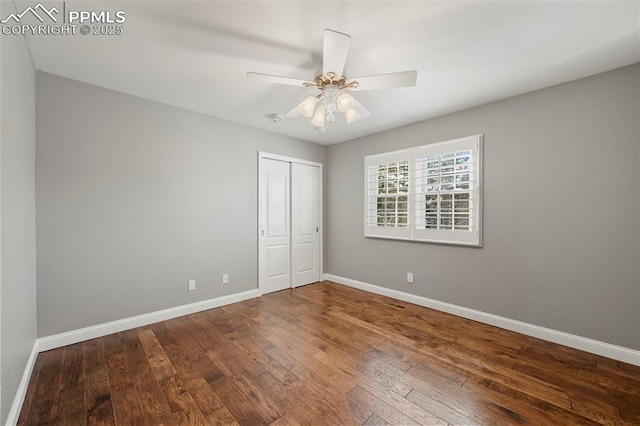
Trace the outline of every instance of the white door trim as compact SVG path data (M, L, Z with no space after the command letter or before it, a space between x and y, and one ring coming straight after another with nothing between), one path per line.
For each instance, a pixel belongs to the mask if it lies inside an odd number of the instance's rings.
M258 151L259 159L263 158L281 161L308 165L320 167L321 170L323 165L322 163L306 160L285 156Z
M323 260L324 254L323 250L324 222L323 216L324 210L324 199L323 182L324 176L322 163L291 157L259 151L258 152L258 179L257 186L258 196L257 227L256 232L258 244L257 246L258 254L258 290L260 297L263 293L260 283L260 261L261 215L261 208L262 202L260 189L262 184L260 169L261 159L268 159L314 166L319 167L320 173L319 185L320 197L320 205L319 220L320 224L319 241L319 265L320 279L322 279L324 273L323 264Z

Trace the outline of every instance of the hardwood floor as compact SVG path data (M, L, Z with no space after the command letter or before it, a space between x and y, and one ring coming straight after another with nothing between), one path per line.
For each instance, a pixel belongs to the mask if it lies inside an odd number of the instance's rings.
M266 296L41 353L38 358L20 417L19 425L58 424L183 425L306 425L317 424L356 425L461 424L466 425L527 424L544 425L591 424L640 425L640 367L626 364L399 301L330 283L324 282Z

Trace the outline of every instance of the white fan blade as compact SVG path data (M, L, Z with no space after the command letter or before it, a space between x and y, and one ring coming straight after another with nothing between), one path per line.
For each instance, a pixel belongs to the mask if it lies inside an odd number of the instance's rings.
M350 79L358 82L359 84L357 89L349 89L358 91L367 90L384 89L389 88L408 87L415 86L417 78L417 71L413 70L411 71L399 72L395 73L383 74L361 77Z
M308 81L286 77L257 73L251 72L247 72L247 79L253 79L260 80L272 83L304 87L304 84Z
M349 48L351 38L349 35L325 28L324 33L323 56L323 75L327 75L328 72L333 72L338 76L342 76Z
M356 120L360 120L369 117L371 114L366 108L365 109L361 103L359 103L355 98L354 101L354 106L356 110L360 115Z
M298 105L297 105L290 110L290 111L285 114L284 115L285 118L295 118L300 116Z

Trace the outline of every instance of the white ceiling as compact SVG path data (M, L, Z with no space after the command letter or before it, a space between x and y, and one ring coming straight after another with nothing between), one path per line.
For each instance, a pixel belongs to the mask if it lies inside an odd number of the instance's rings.
M66 1L67 9L126 11L123 36L27 36L27 41L36 69L297 138L329 145L613 69L640 61L640 2L501 1L349 2L292 2L134 1L122 2L104 1L80 2ZM328 28L350 34L352 39L344 74L349 77L416 69L418 73L417 87L361 92L355 96L373 115L348 126L342 116L321 134L303 117L272 123L271 114L286 112L314 90L245 80L248 71L312 80L321 68L323 29ZM17 1L17 10L34 2Z

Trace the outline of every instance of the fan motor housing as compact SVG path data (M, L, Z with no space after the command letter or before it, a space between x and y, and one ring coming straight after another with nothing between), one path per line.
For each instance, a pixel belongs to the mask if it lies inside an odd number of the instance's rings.
M353 81L348 83L346 77L342 75L338 77L337 73L329 72L325 75L320 75L315 78L313 83L305 83L304 85L307 87L314 87L320 89L322 89L329 85L335 85L338 89L351 88L356 89L359 85L357 81Z

